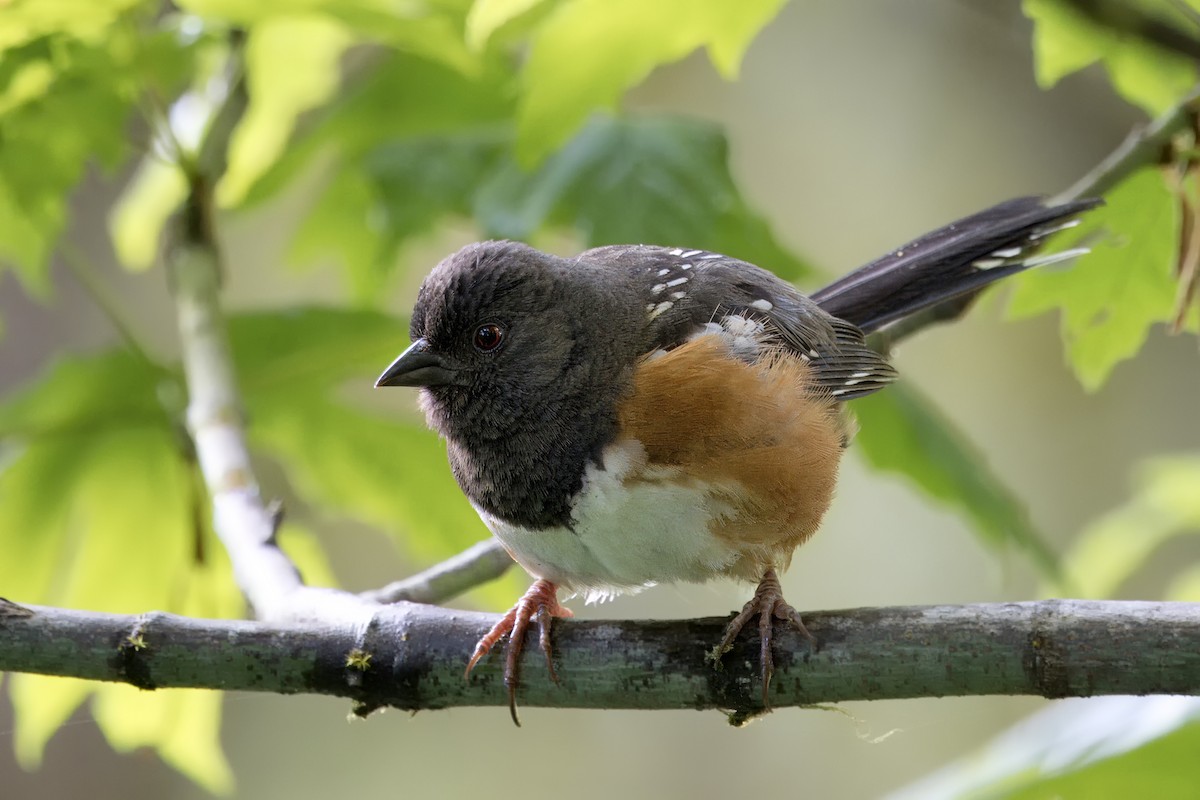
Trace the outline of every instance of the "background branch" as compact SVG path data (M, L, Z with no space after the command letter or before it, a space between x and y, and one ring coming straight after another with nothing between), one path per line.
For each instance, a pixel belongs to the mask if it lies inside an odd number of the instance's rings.
M496 539L489 539L478 543L451 558L416 575L392 583L380 589L364 592L360 596L365 600L381 603L390 603L405 601L420 603L441 603L482 584L502 576L515 563Z
M788 631L776 639L779 653L771 697L777 707L839 701L998 694L1058 697L1116 694L1200 694L1200 603L1049 601L1023 603L861 609L806 613L806 623L822 644L814 655L803 638ZM498 656L484 660L469 683L461 678L466 655L492 622L492 616L404 603L380 608L367 625L330 625L304 629L240 621L198 620L163 614L120 616L30 606L33 616L0 616L0 669L127 682L142 688L199 687L285 693L305 692L353 698L360 714L387 705L411 710L506 703ZM560 685L551 684L535 642L526 647L519 700L525 706L662 709L733 709L743 716L759 711L757 644L740 640L719 671L706 659L727 618L664 621L582 621L554 628ZM347 666L353 652L360 666Z

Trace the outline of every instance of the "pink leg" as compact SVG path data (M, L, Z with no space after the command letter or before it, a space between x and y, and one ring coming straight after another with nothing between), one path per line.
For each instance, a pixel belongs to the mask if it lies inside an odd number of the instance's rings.
M519 684L519 660L524 648L525 635L531 621L536 620L539 631L539 644L544 653L550 678L557 683L558 678L553 665L550 633L552 620L556 617L567 618L573 616L572 612L558 603L556 585L544 579L539 579L533 583L523 596L477 644L464 673L464 678L468 678L475 665L507 634L509 638L505 653L504 683L508 692L510 713L514 722L519 728L520 724L516 709L516 691Z

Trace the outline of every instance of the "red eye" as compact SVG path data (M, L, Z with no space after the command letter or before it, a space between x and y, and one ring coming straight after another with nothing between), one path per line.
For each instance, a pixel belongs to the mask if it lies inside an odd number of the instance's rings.
M504 333L504 329L496 323L489 323L480 326L476 329L473 339L473 344L479 351L484 353L491 352L498 348L503 339Z

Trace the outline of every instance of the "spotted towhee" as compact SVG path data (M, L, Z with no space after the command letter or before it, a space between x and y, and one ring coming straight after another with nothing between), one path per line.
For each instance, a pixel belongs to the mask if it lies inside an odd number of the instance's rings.
M759 583L754 596L731 622L715 654L726 652L745 623L758 617L764 708L772 670L771 637L777 620L807 634L799 615L782 597L776 572L787 568L795 548L813 535L832 499L840 457L851 436L843 402L880 390L897 377L885 357L868 346L865 335L925 309L956 302L1004 276L1080 253L1035 254L1045 238L1100 201L1088 199L1049 207L1035 197L1006 202L937 230L806 296L765 270L725 255L693 249L637 245L599 247L567 260L509 240L471 244L440 263L423 282L411 320L412 345L381 374L376 386L419 386L428 423L446 439L454 477L486 524L518 563L537 579L526 594L478 644L466 672L508 633L505 679L515 720L517 665L528 625L536 619L551 676L550 619L572 616L556 599L559 588L593 599L669 581L701 582L723 575Z

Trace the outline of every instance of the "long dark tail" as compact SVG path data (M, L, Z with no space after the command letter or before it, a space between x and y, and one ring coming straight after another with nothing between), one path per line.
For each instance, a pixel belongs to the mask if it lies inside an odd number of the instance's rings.
M1048 207L1040 197L1025 197L1010 200L942 227L874 261L811 295L824 310L870 333L917 312L959 298L967 297L993 282L1026 269L1075 257L1085 251L1078 249L1043 255L1037 254L1046 236L1077 223L1075 216L1102 203L1100 199L1090 198Z

